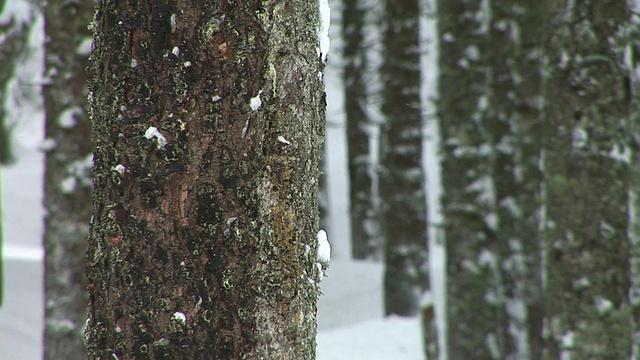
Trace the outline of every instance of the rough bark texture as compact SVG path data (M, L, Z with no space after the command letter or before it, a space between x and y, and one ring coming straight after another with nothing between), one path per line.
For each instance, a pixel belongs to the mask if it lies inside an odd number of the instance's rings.
M91 34L87 27L91 21L95 2L89 0L72 2L57 0L48 1L45 11L45 31L47 38L45 45L45 63L48 82L43 89L46 117L45 137L55 142L55 146L46 153L45 187L44 204L46 209L44 243L45 247L45 312L44 359L87 359L86 351L82 340L87 314L87 301L85 270L86 245L91 214L91 187L92 145L87 107L86 70L90 48Z
M324 68L317 54L318 2L257 1L225 2L164 0L149 2L100 1L94 23L94 51L92 56L91 105L96 146L94 173L94 212L88 255L90 314L86 335L90 358L149 359L314 359L319 271L315 262L318 225L318 167L324 135L324 95L320 71Z
M420 296L429 288L427 239L426 230L426 205L424 189L424 175L421 166L421 131L420 88L419 20L419 4L417 0L387 1L383 40L383 62L381 70L383 104L381 109L385 120L381 130L381 163L380 190L382 227L385 238L385 260L384 282L385 314L414 315L418 313Z
M350 198L351 235L353 258L358 259L364 259L381 258L382 253L381 245L378 240L379 225L378 210L374 204L375 197L373 184L370 142L370 132L367 128L373 126L367 112L368 101L367 96L367 54L364 36L365 18L367 12L366 3L360 0L345 0L343 4L343 21L342 34L344 41L343 53L344 65L343 72L345 91L345 107L347 127L348 165L349 170Z
M624 53L626 26L630 16L625 1L549 1L545 7L555 10L552 23L546 29L554 29L547 40L548 73L545 82L545 105L544 116L549 132L546 138L545 184L547 195L546 245L548 262L545 327L546 331L546 359L626 359L631 357L631 315L628 290L630 285L628 219L629 150L626 146L630 129L628 114L629 105L628 78Z

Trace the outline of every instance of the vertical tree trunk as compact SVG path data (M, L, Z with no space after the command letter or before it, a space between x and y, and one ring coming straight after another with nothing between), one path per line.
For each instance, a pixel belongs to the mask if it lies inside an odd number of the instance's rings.
M493 300L502 309L497 312L496 334L501 334L499 353L503 359L541 359L543 308L541 286L541 236L539 228L540 201L539 197L541 178L539 163L541 149L540 138L540 111L539 96L541 89L542 62L540 41L542 33L543 9L540 3L520 0L489 2L489 14L486 52L488 79L486 116L482 127L491 149L488 166L495 191L491 201L495 214L495 231L490 238L497 253L496 283L493 288L498 289Z
M629 191L629 208L628 215L629 221L628 232L630 243L630 271L631 287L629 293L632 311L632 359L640 357L640 183L631 181ZM640 70L640 19L636 16L632 16L627 26L627 63L629 74L630 86L629 121L630 125L629 134L640 134L640 79L638 75ZM629 149L632 153L630 168L631 174L640 174L640 138L636 136L629 136ZM636 14L640 12L640 1L631 1L629 4L631 12Z
M423 293L429 289L427 236L426 231L426 204L424 190L424 176L421 164L421 134L420 83L419 4L418 0L397 1L387 1L383 40L383 64L381 70L381 77L383 84L383 96L382 112L386 120L381 131L381 165L380 196L382 204L382 226L385 238L385 267L384 280L385 314L414 315L419 312L419 300Z
M629 298L629 287L628 190L630 176L638 176L628 171L630 151L627 147L629 132L628 111L629 107L628 70L625 65L626 30L630 14L624 1L548 1L547 6L555 15L549 29L556 29L549 35L546 52L550 66L545 81L545 118L549 132L546 138L545 186L548 194L547 204L546 240L548 264L545 327L548 331L545 359L625 359L631 356L631 330Z
M507 338L503 326L505 317L504 296L501 281L501 265L496 235L499 226L497 210L496 185L494 176L496 153L489 134L494 130L490 125L488 113L491 75L487 58L487 41L491 18L489 3L476 0L438 1L440 46L439 110L443 144L442 163L444 196L443 201L447 259L447 332L449 360L476 359L504 359Z
M343 70L345 93L345 105L347 128L348 161L350 190L351 237L354 259L363 259L380 258L382 250L378 240L379 224L378 211L374 204L375 197L373 185L371 157L371 152L378 149L370 149L370 127L373 126L367 112L368 101L367 96L367 53L364 30L367 10L366 2L361 0L345 0L343 4L343 20L342 35L344 39L343 58L345 63Z
M85 273L86 243L89 231L88 225L91 215L91 189L92 145L87 108L86 70L91 43L91 32L86 28L91 21L95 2L91 0L71 2L59 0L50 0L45 8L45 63L48 82L43 89L46 117L45 137L55 142L55 146L47 152L46 159L44 204L46 209L44 242L45 248L45 312L44 359L87 359L83 336L87 313L87 299Z
M165 0L143 3L100 1L94 23L95 34L90 95L96 147L94 173L94 212L88 254L90 313L86 334L90 358L241 359L315 359L316 303L321 275L316 257L318 222L318 167L324 135L324 99L321 73L323 66L318 54L319 2L265 2L254 0L232 3L194 0L190 2Z

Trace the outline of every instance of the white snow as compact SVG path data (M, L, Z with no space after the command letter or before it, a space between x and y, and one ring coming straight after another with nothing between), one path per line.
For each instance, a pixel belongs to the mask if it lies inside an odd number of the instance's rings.
M319 0L319 6L320 18L318 30L319 46L318 50L318 54L321 58L323 62L326 62L327 57L330 47L330 43L329 30L331 18L330 6L329 5L328 0Z
M594 300L594 301L596 308L600 314L605 314L609 312L616 307L615 306L614 304L611 300L604 298L600 296L596 296Z
M124 165L120 164L118 164L118 165L112 168L112 170L117 172L122 176L124 176L125 170L126 172L126 167Z
M250 107L252 111L256 111L260 109L262 105L262 102L260 96L262 94L262 90L260 90L258 94L250 99Z
M5 243L2 250L4 259L23 261L32 261L36 262L41 261L44 257L44 249L40 246L31 246L12 243Z
M278 136L277 140L282 143L286 145L291 145L291 143L282 136Z
M86 56L90 55L92 48L92 37L86 37L78 46L76 50L78 54L79 55Z
M145 134L145 138L150 139L156 138L157 144L157 148L160 149L164 148L166 146L167 142L166 138L160 133L156 127L151 126L146 130Z
M68 108L62 112L58 118L57 122L59 126L65 129L69 129L74 127L77 123L75 116L77 115L81 115L83 112L81 108L77 106L72 107Z
M424 358L422 351L420 337L420 324L418 318L405 318L393 316L385 319L372 320L345 328L338 328L319 333L317 340L318 344L317 360L334 360L338 359L349 360L388 360L392 359L415 360L420 360Z
M320 229L317 235L318 243L317 260L323 264L327 264L330 262L331 252L331 247L328 241L326 232Z
M172 33L175 32L176 19L176 15L174 12L170 17L170 21L171 31Z
M179 322L183 324L186 322L186 316L184 313L177 311L172 315L172 320L174 320Z
M59 184L59 188L61 192L65 194L69 194L75 191L77 187L77 179L73 176L68 176Z

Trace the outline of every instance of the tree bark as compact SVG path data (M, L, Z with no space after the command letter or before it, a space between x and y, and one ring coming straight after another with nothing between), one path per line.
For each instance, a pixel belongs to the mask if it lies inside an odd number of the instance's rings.
M318 2L224 2L163 0L145 3L114 1L100 1L94 22L94 50L91 61L90 99L96 148L94 158L94 211L88 253L90 313L86 334L90 358L183 359L315 359L316 304L321 276L316 258L318 223L318 167L324 135L324 98L317 32L319 21Z
M90 50L91 34L87 27L91 21L95 2L90 0L72 2L56 0L48 2L45 8L45 64L48 83L43 88L46 121L45 137L55 142L55 146L46 153L44 206L46 210L44 239L45 253L45 310L44 359L87 359L83 336L87 313L87 299L85 271L86 244L89 231L88 225L91 215L91 174L93 145L91 140L90 123L88 116L86 70Z
M629 181L638 174L629 173L630 149L626 148L630 135L629 108L628 69L625 64L626 30L631 15L624 1L550 1L546 8L558 7L550 27L554 29L545 43L549 67L545 83L545 101L544 118L549 132L546 137L545 186L547 193L546 246L548 264L545 326L547 330L545 359L622 359L631 357L631 316L629 302L630 279L628 225Z
M542 177L539 164L541 151L541 106L539 98L541 92L542 54L540 41L544 22L544 10L540 3L523 0L490 2L486 53L487 59L488 78L486 118L483 124L485 134L492 149L488 164L495 190L492 201L496 228L491 240L498 256L494 300L501 309L498 313L496 333L502 335L500 352L503 359L540 359L542 355L542 337L543 301L541 271L540 191Z
M447 261L447 345L449 360L476 359L503 359L506 335L501 327L501 320L505 318L500 279L500 261L495 237L498 225L496 209L496 187L492 162L495 157L495 150L490 142L488 117L490 78L487 49L488 33L491 16L488 8L483 8L480 1L472 0L438 1L439 16L440 56L439 100L438 108L441 121L442 141L443 200Z
M631 181L629 192L628 231L630 243L630 287L629 296L632 310L632 358L640 357L640 183ZM630 125L629 134L640 134L640 79L638 75L640 70L640 19L636 16L632 16L628 24L627 39L627 50L630 57L626 58L629 72L630 88L629 119ZM631 174L640 174L640 136L629 136L629 148L632 154L630 168ZM636 14L640 12L640 2L629 2L630 11Z
M344 89L347 132L348 160L350 192L349 192L351 224L351 235L353 258L358 259L380 259L383 253L379 234L379 210L375 205L374 199L378 196L375 192L371 159L371 152L378 150L370 148L371 127L374 126L367 112L369 87L366 80L368 64L364 30L367 11L366 2L359 0L345 0L343 4L343 21L342 34L344 41L343 53L344 65L343 71L345 91Z
M385 314L416 315L420 309L420 298L429 288L426 207L424 188L424 174L421 165L422 141L420 99L419 6L417 0L387 1L383 40L383 62L381 70L383 104L381 109L385 120L381 130L381 159L380 194L382 210L382 227L385 238L385 263L384 280Z

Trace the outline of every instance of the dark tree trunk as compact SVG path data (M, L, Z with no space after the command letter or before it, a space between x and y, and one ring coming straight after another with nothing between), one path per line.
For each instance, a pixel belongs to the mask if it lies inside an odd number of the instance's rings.
M195 0L190 2L165 0L141 3L100 1L96 16L90 94L95 145L94 185L94 212L88 254L90 313L86 335L90 358L171 359L315 359L316 305L320 275L315 259L317 250L319 164L324 133L324 95L320 71L324 68L317 54L318 3L314 1L268 3L255 0L232 3Z
M490 86L490 76L487 47L490 13L478 0L438 1L440 47L439 112L442 132L443 210L444 214L447 258L447 335L450 360L476 359L481 360L505 358L506 336L502 324L506 317L502 292L500 260L496 240L499 222L496 210L496 185L494 175L496 152L489 135L494 131L488 114Z
M368 102L367 95L367 50L364 35L365 19L367 12L366 2L362 0L344 0L343 5L343 21L342 34L344 41L343 55L344 63L343 71L345 91L345 106L347 129L348 163L350 186L350 206L352 251L354 259L364 259L381 258L382 254L379 233L379 223L378 210L373 202L376 197L374 186L371 159L371 152L378 149L370 149L370 128L374 125L369 118L367 111Z
M542 323L543 313L541 273L541 257L542 245L539 227L541 175L539 165L541 149L540 112L539 96L541 91L542 57L540 41L542 37L543 9L542 4L524 0L490 2L486 53L488 78L486 118L483 122L483 131L492 150L488 162L489 172L495 188L492 201L492 209L495 213L495 232L491 238L498 257L495 271L496 281L488 290L493 292L495 304L503 309L496 312L496 329L499 359L540 359L542 355Z
M381 70L384 123L381 132L381 158L380 195L382 206L382 227L385 238L385 265L384 280L385 314L414 315L419 312L419 301L424 292L429 289L426 213L426 203L424 189L424 177L421 161L422 140L421 135L419 25L419 2L415 0L387 1L383 40L383 62Z
M91 188L92 144L90 134L90 125L86 109L86 70L91 34L87 27L91 20L94 5L94 1L86 0L82 2L49 1L45 10L45 31L48 37L45 45L46 67L49 82L44 88L44 96L46 116L46 137L55 141L56 146L47 153L45 179L45 206L47 214L45 218L45 314L46 322L44 338L44 359L86 359L86 353L82 339L87 312L87 301L85 271L86 244L91 213Z
M546 6L554 15L548 29L552 29L545 45L549 67L545 81L545 101L544 118L547 124L544 165L547 215L545 224L547 273L546 316L547 332L545 359L631 359L631 315L629 303L630 276L628 227L629 181L638 174L629 173L630 151L627 147L630 134L629 119L629 70L625 62L626 38L631 14L625 1L557 1L547 1Z
M640 182L630 182L628 217L629 221L628 232L631 246L630 251L630 270L631 288L629 292L629 297L632 309L632 356L637 357L640 353ZM640 174L640 137L632 134L640 134L640 78L637 74L640 74L640 18L634 16L629 19L627 37L629 55L628 59L630 88L629 118L630 128L629 148L632 155L630 173ZM636 14L640 12L640 3L630 3L630 10Z
M45 6L45 31L47 38L45 45L45 62L48 81L43 90L46 120L46 138L55 141L55 145L46 155L45 185L44 204L46 209L44 243L45 247L45 310L44 359L87 359L83 341L83 335L87 314L87 298L85 272L86 244L89 231L88 225L91 215L91 189L92 145L87 107L86 69L90 50L91 33L87 28L92 18L95 3L91 0L73 2L52 0Z

